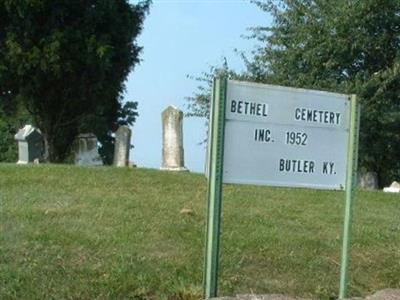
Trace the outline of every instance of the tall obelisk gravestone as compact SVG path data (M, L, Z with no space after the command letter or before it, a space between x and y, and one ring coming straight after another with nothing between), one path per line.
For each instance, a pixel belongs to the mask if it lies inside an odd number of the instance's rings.
M176 108L172 106L168 106L162 113L162 128L163 140L162 159L162 163L161 170L178 171L187 171L184 165L183 133L182 125L183 117L183 112Z
M129 165L130 139L131 141L131 131L129 127L125 125L121 126L120 126L116 132L115 136L114 159L114 166L119 167L125 167Z

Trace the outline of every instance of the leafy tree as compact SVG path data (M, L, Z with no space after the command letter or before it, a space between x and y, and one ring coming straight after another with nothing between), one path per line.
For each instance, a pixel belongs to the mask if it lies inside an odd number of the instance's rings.
M225 57L221 66L211 66L208 72L204 72L199 75L201 76L187 76L190 78L195 80L199 82L197 90L192 96L186 97L188 113L186 115L190 117L203 117L209 120L209 107L210 103L212 86L213 78L219 76L238 77L239 75L229 68L228 63Z
M18 150L17 149L17 143L14 138L14 136L18 131L21 128L26 124L32 124L33 122L32 117L21 104L16 107L5 105L3 105L7 103L4 101L2 106L0 103L0 161L7 162L16 162Z
M16 129L11 122L7 122L3 112L0 112L0 161L13 162L17 161L17 151L16 144L13 138L12 133L16 133Z
M250 80L246 74L240 74L229 68L228 62L226 58L224 58L222 64L219 66L211 66L207 72L203 72L198 76L187 76L190 78L200 83L197 87L197 91L192 95L185 98L187 102L186 106L187 110L185 115L189 117L200 117L205 118L206 122L206 126L208 129L208 123L210 111L210 106L212 86L214 78L224 76L231 79L244 80ZM204 143L208 140L205 137L202 143Z
M45 135L48 145L50 161L60 162L65 159L76 136L80 130L94 131L104 143L112 142L111 133L119 123L133 124L137 115L136 104L132 103L124 107L122 103L122 96L125 87L124 82L132 68L139 62L138 56L141 50L135 41L142 28L142 24L151 1L142 1L135 5L131 4L126 0L3 0L0 4L0 83L0 100L4 105L15 107L21 102L33 117L35 123Z
M363 1L349 0L326 1L318 0L279 0L277 1L252 1L261 9L273 17L272 25L268 27L259 26L252 29L250 38L257 40L260 44L247 62L247 70L243 76L254 81L288 86L326 90L336 92L357 94L363 106L360 137L360 164L363 170L377 171L381 186L400 177L400 95L399 91L400 81L400 0L367 0Z

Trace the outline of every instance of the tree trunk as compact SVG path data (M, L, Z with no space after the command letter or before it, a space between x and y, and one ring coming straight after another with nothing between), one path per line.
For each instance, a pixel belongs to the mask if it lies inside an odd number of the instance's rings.
M71 145L73 141L73 139L64 140L64 139L60 140L50 134L47 134L48 154L48 161L52 163L63 163L68 155L71 148Z
M44 143L44 149L43 158L45 162L50 162L49 157L49 146L48 139L46 134L43 135Z

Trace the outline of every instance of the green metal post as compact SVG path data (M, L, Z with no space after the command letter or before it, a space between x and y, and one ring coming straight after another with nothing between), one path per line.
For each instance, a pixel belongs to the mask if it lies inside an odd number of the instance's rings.
M208 172L208 205L206 235L205 263L204 280L204 298L207 299L217 296L218 280L219 250L220 220L221 212L222 190L223 157L224 147L224 134L225 114L226 96L227 80L224 78L215 78L213 84L213 89L210 126L211 133L209 143L210 142Z
M357 156L358 148L359 105L358 107L357 102L356 95L351 95L350 100L350 117L349 140L347 158L346 186L345 191L346 198L345 207L342 253L341 263L340 278L339 299L345 299L347 294L348 278L348 270L349 254L351 239L352 208L352 203L354 184L354 180L356 171L358 155Z

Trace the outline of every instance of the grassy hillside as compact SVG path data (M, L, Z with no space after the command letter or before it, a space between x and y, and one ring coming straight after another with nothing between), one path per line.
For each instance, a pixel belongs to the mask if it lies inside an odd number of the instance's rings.
M30 166L0 165L0 299L192 299L200 299L202 286L203 252L205 223L206 181L203 176L189 173L172 173L141 169L91 168L46 165ZM342 192L334 192L293 189L227 185L224 189L221 248L221 266L220 295L230 295L240 293L276 293L319 298L327 298L337 295L344 196ZM350 268L350 294L354 296L363 295L385 287L400 288L400 196L373 192L358 192L356 196L352 254ZM193 209L193 215L179 213L183 207Z

